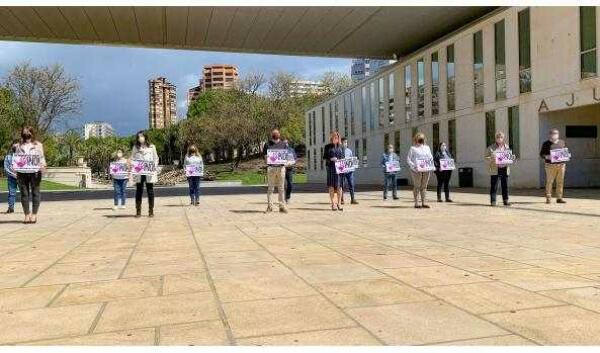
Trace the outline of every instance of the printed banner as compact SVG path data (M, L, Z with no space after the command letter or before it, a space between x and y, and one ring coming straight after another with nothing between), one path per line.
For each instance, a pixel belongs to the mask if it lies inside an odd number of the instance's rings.
M204 174L204 166L202 162L198 163L188 164L185 167L186 176L188 177L197 176L203 176Z
M358 158L356 157L349 157L351 158L346 158L338 160L335 162L336 172L338 174L343 174L353 172L358 168L360 163Z
M400 171L400 162L396 160L394 160L385 163L385 168L387 173L394 173Z
M570 152L569 152L568 148L561 148L559 149L554 149L550 151L550 159L552 163L568 162L570 160L571 156Z
M132 163L132 169L131 171L133 175L153 175L157 173L156 165L155 165L154 161L137 160L133 160Z
M109 167L110 175L115 179L124 179L128 178L129 172L128 163L126 162L111 162Z
M424 172L433 171L435 170L435 166L434 162L432 158L418 158L416 162L417 170L419 172Z
M497 151L494 153L495 157L495 162L497 166L504 166L508 165L513 164L514 160L514 156L511 150L506 150L502 151Z
M15 172L24 173L35 173L39 171L41 167L41 156L37 154L13 154L12 166Z
M268 150L267 151L267 165L284 165L288 163L289 162L288 157L288 151L284 149L270 149Z
M454 159L448 158L446 159L440 159L440 170L443 171L450 170L454 170L455 168L455 164Z

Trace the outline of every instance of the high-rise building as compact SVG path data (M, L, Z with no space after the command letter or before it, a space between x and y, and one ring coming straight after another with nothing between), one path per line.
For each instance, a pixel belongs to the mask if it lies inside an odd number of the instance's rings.
M229 89L234 88L239 81L238 70L236 66L224 64L216 64L212 65L205 65L203 69L202 77L199 81L198 86L189 89L187 99L188 106L197 99L200 94L205 90L214 88L221 89Z
M167 81L167 79L163 77L159 77L149 81L149 127L161 129L169 126L175 122L177 117L176 112L177 105L176 96L176 86Z
M294 80L291 84L290 92L292 96L299 96L307 94L316 94L318 95L324 93L324 87L322 83L317 81L303 80Z
M358 59L353 59L351 66L351 79L355 82L361 81L372 76L378 72L382 68L387 65L394 62L393 60L381 60L375 59L362 58Z
M197 86L193 87L188 90L187 99L187 103L188 107L196 100L201 93L203 89L202 88L202 80L200 80L200 84Z
M86 140L92 137L100 137L102 138L112 136L114 135L114 130L111 124L105 122L99 121L88 123L84 124L84 137Z

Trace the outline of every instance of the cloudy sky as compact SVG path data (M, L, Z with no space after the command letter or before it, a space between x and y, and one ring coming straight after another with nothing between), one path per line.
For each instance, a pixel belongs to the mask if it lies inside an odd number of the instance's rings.
M62 64L68 73L78 78L81 84L81 93L84 103L82 114L71 121L70 127L81 127L84 122L99 120L110 122L120 135L131 134L138 130L148 126L148 80L155 77L164 76L177 86L178 108L178 116L184 116L186 109L186 91L197 84L203 65L218 63L225 63L237 65L242 76L246 73L259 71L268 74L279 71L291 72L304 79L316 79L325 71L350 72L350 60L323 58L213 52L149 49L121 47L70 45L15 42L0 41L0 77L3 78L14 65L25 60L35 65Z

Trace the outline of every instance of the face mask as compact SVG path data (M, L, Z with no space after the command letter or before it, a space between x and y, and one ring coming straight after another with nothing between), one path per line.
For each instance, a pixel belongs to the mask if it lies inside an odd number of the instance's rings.
M552 134L551 137L552 140L555 141L559 139L559 135L557 134Z
M118 158L122 158L123 157L123 153L119 152L118 151L117 156Z
M442 145L441 148L442 151L445 151L447 147L444 145Z
M344 148L347 148L348 145L347 142L344 142L343 145Z
M142 136L141 135L138 139L138 140L140 144L144 144L145 142L145 138Z
M29 133L22 133L21 135L22 139L26 141L31 139L32 137L33 136Z
M497 140L496 138L496 143L499 144L499 145L503 143L503 139L502 138L498 138Z
M424 139L418 139L417 142L419 144L423 144L424 143Z
M273 134L272 137L273 140L279 140L280 136L276 134Z
M391 154L393 153L393 149L388 149L388 153Z

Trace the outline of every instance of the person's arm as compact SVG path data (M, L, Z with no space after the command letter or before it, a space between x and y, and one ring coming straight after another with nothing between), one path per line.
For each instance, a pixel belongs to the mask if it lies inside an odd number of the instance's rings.
M492 155L492 151L490 147L488 146L485 151L484 155L484 159L490 162L493 160Z
M412 170L416 170L416 163L414 153L414 148L412 147L411 146L407 155L407 163Z
M540 157L545 160L550 158L550 145L549 141L547 141L542 144L542 145L540 153Z
M385 165L386 161L385 154L382 154L380 164L381 167L385 169Z
M46 170L47 166L46 160L45 158L43 144L39 142L38 141L40 154L40 160L41 168L44 172Z
M152 149L153 157L155 163L155 167L156 165L158 168L159 162L159 157L157 153L157 151L155 145L152 145Z

